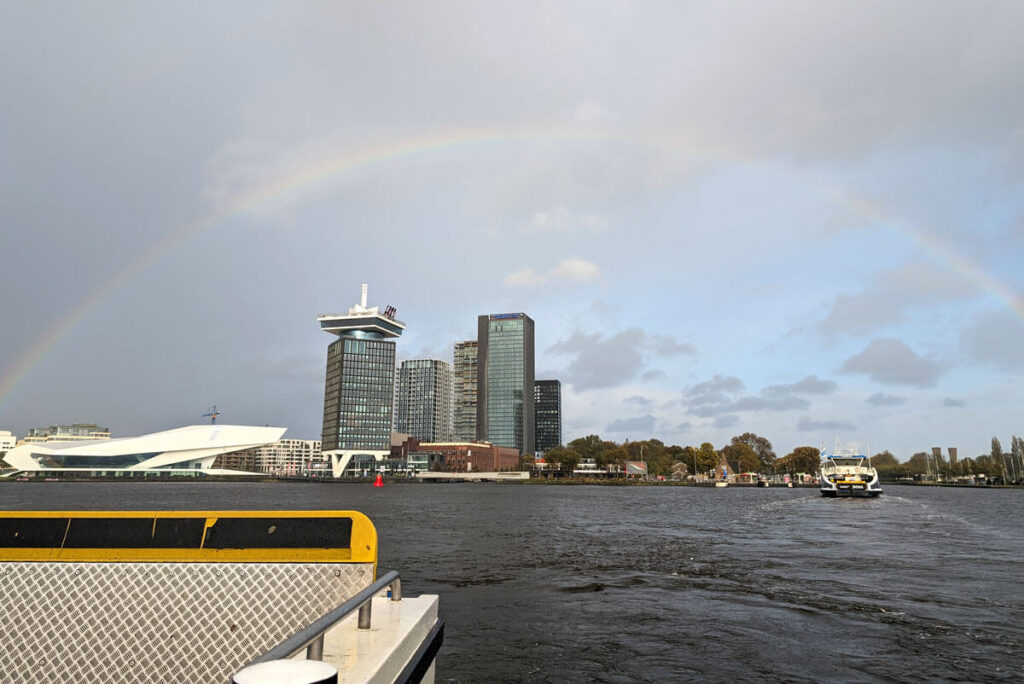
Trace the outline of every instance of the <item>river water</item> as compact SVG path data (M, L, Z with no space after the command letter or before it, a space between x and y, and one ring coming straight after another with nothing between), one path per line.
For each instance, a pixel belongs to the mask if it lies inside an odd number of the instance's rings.
M379 529L379 570L399 569L406 594L438 593L447 626L437 671L439 681L588 681L611 682L712 680L857 681L924 680L1021 681L1024 669L1024 491L889 486L879 499L823 499L812 489L550 486L475 483L390 485L378 489L366 484L306 483L6 483L0 486L0 506L6 509L235 509L239 508L352 509L367 513Z

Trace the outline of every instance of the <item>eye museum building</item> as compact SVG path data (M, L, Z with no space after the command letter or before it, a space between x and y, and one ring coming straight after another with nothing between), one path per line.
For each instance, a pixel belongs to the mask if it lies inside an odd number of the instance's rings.
M15 469L6 476L41 475L58 477L99 476L123 477L173 475L236 475L253 473L213 467L218 456L277 442L285 432L286 428L227 425L212 425L194 425L137 437L96 440L37 442L28 442L7 452L3 459L7 466Z

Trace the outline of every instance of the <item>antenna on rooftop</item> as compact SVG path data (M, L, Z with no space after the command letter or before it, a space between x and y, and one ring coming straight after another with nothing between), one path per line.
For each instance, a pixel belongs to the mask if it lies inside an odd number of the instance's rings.
M208 412L203 414L202 417L211 417L211 424L215 424L217 416L219 416L221 412L217 410L216 405L213 405Z

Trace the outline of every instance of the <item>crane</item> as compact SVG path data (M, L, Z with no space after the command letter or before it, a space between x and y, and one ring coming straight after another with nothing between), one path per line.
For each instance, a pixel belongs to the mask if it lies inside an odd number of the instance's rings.
M216 405L213 405L208 412L203 414L202 417L211 417L211 424L215 424L217 416L219 416L221 412L217 410Z

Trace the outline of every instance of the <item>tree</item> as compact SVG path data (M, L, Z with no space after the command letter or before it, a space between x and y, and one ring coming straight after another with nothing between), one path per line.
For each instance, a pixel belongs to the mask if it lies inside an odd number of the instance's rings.
M765 438L751 432L747 432L741 435L733 437L731 441L732 445L741 443L750 447L755 454L760 464L760 468L756 467L750 470L761 470L766 472L772 469L777 457L773 450L771 442Z
M899 465L898 461L894 455L886 449L885 451L878 453L871 457L871 463L875 468L892 467Z
M695 453L697 461L697 473L707 473L715 469L719 461L719 455L712 444L705 441Z
M596 462L600 469L605 469L610 465L621 465L624 461L629 460L629 453L624 447L618 446L612 446L601 451L596 457Z
M921 451L914 454L905 464L909 472L913 474L932 474L933 468L930 455L926 452Z
M549 450L544 453L545 461L553 465L557 465L561 469L571 472L578 464L580 460L580 456L578 452L571 448L559 446Z
M800 473L815 473L819 471L821 461L819 449L809 446L802 446L796 448L786 456L777 460L775 464L776 470L780 470L791 474Z
M592 434L582 438L578 438L570 442L567 446L578 454L580 458L596 458L601 451L617 446L614 442L604 441L597 435Z
M734 440L732 444L723 447L722 452L730 466L736 472L757 472L762 464L755 451L750 445L744 442L739 442Z
M993 437L991 443L991 451L990 455L994 462L997 469L1001 473L1004 480L1006 479L1006 472L1004 454L1000 442L997 437Z

